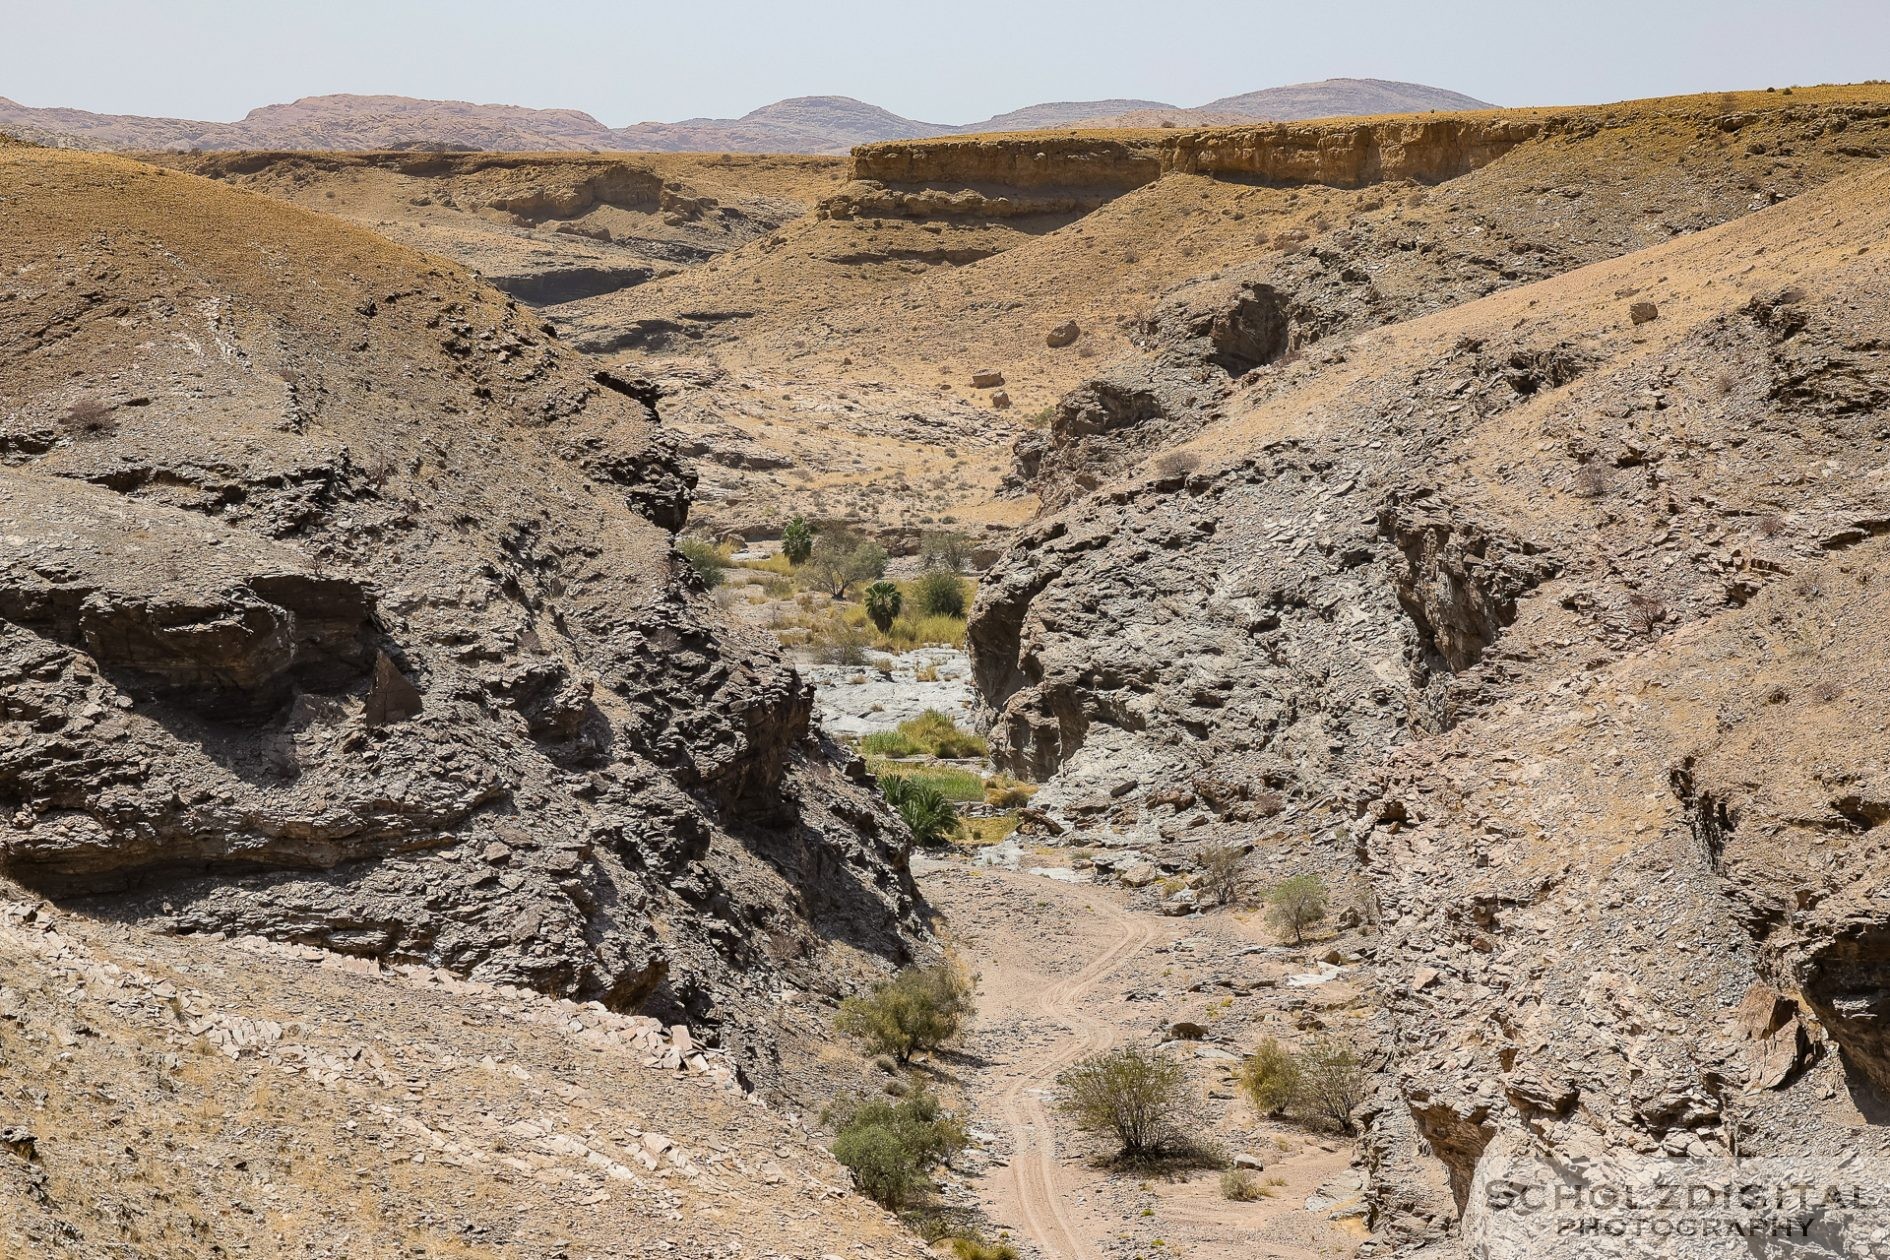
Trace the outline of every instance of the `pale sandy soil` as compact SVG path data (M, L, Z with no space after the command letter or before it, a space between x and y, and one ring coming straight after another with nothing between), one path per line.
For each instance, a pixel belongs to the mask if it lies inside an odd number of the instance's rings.
M1212 1119L1208 1138L1227 1153L1259 1155L1272 1197L1244 1204L1223 1199L1213 1170L1159 1176L1110 1170L1097 1159L1106 1150L1071 1126L1054 1108L1055 1076L1087 1055L1121 1044L1159 1045L1165 1025L1182 1017L1209 1021L1208 1051L1240 1055L1268 1033L1290 1034L1287 1022L1313 1013L1330 1026L1358 1016L1361 997L1347 968L1338 980L1310 988L1290 987L1280 977L1311 969L1330 941L1295 951L1265 943L1256 954L1242 952L1269 938L1257 919L1243 920L1228 912L1180 920L1126 907L1120 890L977 867L957 857L921 880L927 896L945 912L964 959L979 975L979 1020L962 1056L947 1068L969 1099L972 1127L991 1138L992 1165L969 1186L993 1227L1027 1255L1090 1260L1120 1256L1218 1258L1348 1256L1366 1235L1356 1214L1356 1190L1342 1192L1340 1206L1309 1210L1306 1201L1323 1187L1353 1177L1351 1144L1339 1137L1263 1120L1231 1089L1232 1060L1193 1058L1196 1086L1206 1093ZM1246 996L1215 997L1221 977L1253 990Z

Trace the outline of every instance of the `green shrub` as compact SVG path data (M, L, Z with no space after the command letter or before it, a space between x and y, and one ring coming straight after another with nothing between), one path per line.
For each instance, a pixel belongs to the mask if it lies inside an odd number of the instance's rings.
M1274 1038L1266 1038L1236 1071L1236 1081L1241 1090L1261 1113L1277 1117L1285 1113L1298 1096L1303 1078L1298 1059Z
M815 535L813 528L801 517L795 516L784 528L782 538L782 553L790 564L797 566L805 563L811 554Z
M935 847L945 844L959 830L956 809L936 786L914 777L894 776L880 780L881 794L899 814L911 833L913 843L922 847Z
M907 651L917 647L935 645L963 647L966 627L965 619L945 616L917 614L908 601L907 608L884 635L884 645L888 650Z
M844 999L834 1023L838 1033L861 1040L870 1055L888 1055L903 1067L916 1052L936 1050L956 1038L975 1008L971 978L955 962L948 961L928 967L908 969L874 987L870 994Z
M1213 897L1217 905L1232 906L1239 903L1247 849L1240 845L1228 845L1208 848L1196 856L1200 871L1198 886Z
M1093 1056L1058 1075L1062 1096L1057 1106L1081 1129L1117 1141L1122 1160L1141 1161L1161 1154L1184 1151L1193 1146L1189 1135L1200 1130L1201 1108L1188 1082L1185 1068L1178 1062L1132 1045Z
M897 729L890 731L871 732L862 737L860 744L861 751L871 757L895 759L922 756L925 752L909 737Z
M960 1235L949 1238L948 1245L955 1260L1018 1260L1019 1252L1008 1243L990 1242L975 1236Z
M1012 809L1027 804L1037 790L1036 785L1022 782L1003 775L998 775L985 784L983 799L988 805L1003 809Z
M1268 918L1279 931L1291 931L1295 943L1303 942L1306 928L1325 918L1328 911L1328 892L1324 880L1315 873L1303 873L1284 880L1267 893Z
M1335 1037L1321 1037L1299 1053L1287 1049L1271 1038L1261 1043L1236 1071L1236 1082L1257 1109L1270 1116L1291 1115L1311 1125L1334 1128L1350 1135L1355 1129L1351 1114L1364 1099L1366 1079L1363 1058L1350 1043Z
M931 755L943 759L958 759L984 756L987 744L981 737L957 727L949 717L936 710L926 710L916 717L900 724L899 730Z
M924 615L963 618L966 612L968 597L965 583L956 573L945 569L931 569L922 574L913 584L914 605Z
M930 785L950 802L976 802L986 799L984 778L976 772L956 767L902 763L885 760L886 756L913 755L909 753L876 755L877 749L866 747L877 737L870 734L862 744L862 750L869 754L868 769L880 779L900 778ZM895 733L886 733L896 740L901 738Z
M706 587L713 588L720 586L724 580L728 561L720 549L706 539L688 537L677 540L677 550L695 571Z
M1308 1116L1316 1122L1329 1123L1343 1133L1352 1134L1356 1129L1351 1115L1364 1098L1366 1080L1362 1056L1348 1043L1334 1037L1321 1037L1299 1057L1302 1077L1300 1105Z
M901 609L903 600L900 591L893 583L881 580L866 587L862 594L863 607L868 618L882 634L888 632Z
M899 1101L850 1101L830 1107L825 1118L837 1131L830 1148L837 1161L849 1169L861 1191L891 1210L901 1209L932 1190L928 1170L947 1161L967 1144L965 1129L957 1117L943 1110L935 1096L918 1089Z

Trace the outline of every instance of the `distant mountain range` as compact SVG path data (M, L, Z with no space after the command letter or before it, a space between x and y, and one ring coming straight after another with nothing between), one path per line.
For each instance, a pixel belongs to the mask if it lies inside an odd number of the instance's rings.
M1251 92L1188 109L1156 101L1121 99L1037 104L975 123L954 126L916 121L848 97L818 96L782 100L735 119L696 118L672 123L648 122L612 129L584 112L385 96L323 95L257 108L238 122L226 123L27 107L0 96L0 130L38 143L98 149L297 149L320 150L431 149L486 151L649 151L843 153L859 143L958 134L1088 126L1199 125L1366 114L1486 109L1489 104L1458 93L1416 84L1367 79L1333 79Z

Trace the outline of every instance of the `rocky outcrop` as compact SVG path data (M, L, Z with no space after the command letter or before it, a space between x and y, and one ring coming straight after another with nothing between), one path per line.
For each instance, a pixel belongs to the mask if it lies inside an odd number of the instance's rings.
M822 204L820 213L833 219L869 215L1011 217L1087 210L1173 172L1285 184L1315 184L1347 188L1408 180L1434 184L1478 169L1525 141L1567 125L1567 119L1461 119L1445 118L1367 123L1274 124L1121 136L1103 133L1039 136L951 137L864 145L855 151L851 170L856 183Z
M1777 1154L1838 1161L1884 1110L1884 824L1881 602L1886 487L1871 469L1884 426L1865 403L1881 389L1885 269L1874 257L1884 177L1874 173L1660 249L1347 341L1326 341L1238 380L1181 420L1196 427L1182 445L1147 454L1030 527L982 584L969 642L997 759L1015 772L1050 776L1032 802L1071 844L1152 852L1256 841L1254 824L1199 807L1200 775L1277 794L1285 810L1259 823L1259 845L1307 835L1369 879L1384 928L1375 961L1392 1053L1371 1137L1380 1222L1453 1222L1471 1206L1475 1188L1521 1149L1715 1158ZM1657 299L1659 319L1635 324L1632 303Z
M811 689L760 640L726 626L672 546L694 484L635 381L582 367L502 294L364 232L197 179L113 159L9 149L0 177L9 205L5 252L39 277L2 303L0 558L0 872L44 894L181 933L246 933L378 959L422 964L690 1023L725 1040L752 1073L768 1071L772 996L781 985L828 992L848 983L827 942L893 963L922 945L900 826L866 786L849 778L811 724Z

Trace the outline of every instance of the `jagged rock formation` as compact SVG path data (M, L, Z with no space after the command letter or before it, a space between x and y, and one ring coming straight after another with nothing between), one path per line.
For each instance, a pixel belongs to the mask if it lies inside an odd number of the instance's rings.
M337 222L196 178L115 159L15 147L0 162L9 271L0 298L0 872L34 891L180 933L246 933L380 959L413 962L676 1019L719 1033L753 1073L768 1071L770 997L783 982L823 992L846 984L845 954L898 962L921 939L899 825L810 731L810 689L761 641L725 626L670 544L690 505L692 478L634 382L578 364L539 321L459 270Z
M1384 243L1358 226L1319 248L1315 282L1293 284L1290 264L1240 277L1290 295L1293 356L1210 389L1211 342L1164 332L1156 359L1193 357L1202 371L1193 405L1125 428L1137 438L1080 460L1106 477L1092 492L1070 475L982 587L970 642L1000 764L1051 780L1035 800L1083 846L1158 848L1255 839L1255 812L1227 804L1273 794L1259 855L1298 836L1320 836L1328 865L1370 877L1385 931L1378 957L1390 1082L1370 1120L1379 1226L1415 1238L1452 1228L1484 1166L1525 1150L1838 1155L1878 1149L1885 1069L1881 876L1881 635L1890 373L1883 174L1847 177L1750 217L1373 332L1374 321L1438 306L1397 280L1442 262L1423 233ZM1769 119L1809 142L1835 128L1827 170L1883 152L1883 107L1808 105ZM1489 193L1509 158L1435 195ZM1506 234L1500 199L1486 198L1481 234ZM1721 124L1764 150L1743 110ZM1374 290L1367 303L1327 305L1346 286Z

